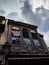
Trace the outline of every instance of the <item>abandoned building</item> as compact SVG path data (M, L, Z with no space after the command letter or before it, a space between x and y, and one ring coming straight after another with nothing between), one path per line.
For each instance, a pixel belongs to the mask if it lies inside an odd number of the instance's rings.
M6 17L0 16L0 61L1 65L7 65L9 62L9 65L10 65L11 60L18 60L22 59L20 60L24 59L22 60L29 59L39 59L48 58L49 52L48 54L48 49L44 40L43 35L42 35L39 33L38 33L37 29L38 27L34 25L29 24L20 22L18 21L11 20L9 19L4 18Z

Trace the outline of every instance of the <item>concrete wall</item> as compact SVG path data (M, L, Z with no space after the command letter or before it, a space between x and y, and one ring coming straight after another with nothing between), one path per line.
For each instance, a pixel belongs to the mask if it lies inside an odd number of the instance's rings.
M3 33L1 35L0 41L0 45L6 44L4 43L7 42L8 32L8 27L6 23L5 25L5 29Z

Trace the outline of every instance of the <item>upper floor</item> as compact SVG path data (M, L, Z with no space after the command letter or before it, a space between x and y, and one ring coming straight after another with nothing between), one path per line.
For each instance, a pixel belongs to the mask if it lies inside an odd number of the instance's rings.
M16 51L20 50L18 51L22 50L27 51L25 50L30 51L36 51L34 50L43 51L48 51L47 48L46 44L44 40L43 35L42 35L39 33L38 33L37 29L38 27L34 25L29 24L21 22L8 19L4 18L6 17L0 16L0 45L5 45L6 44L11 45L11 50L14 51L15 50Z

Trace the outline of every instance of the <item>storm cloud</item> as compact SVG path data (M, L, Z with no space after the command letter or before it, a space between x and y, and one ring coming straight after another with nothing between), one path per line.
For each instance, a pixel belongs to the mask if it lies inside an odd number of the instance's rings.
M22 14L23 14L25 19L26 19L28 23L34 24L38 25L36 24L40 24L39 21L41 22L41 20L40 16L36 15L32 10L31 5L30 5L28 0L26 0L24 3L24 7L22 9Z
M41 5L41 6L36 8L35 11L35 12L32 10L29 0L26 0L24 3L24 7L22 9L22 14L26 20L26 22L31 24L39 26L38 27L38 31L44 35L44 38L48 46L49 46L49 37L48 39L49 35L49 10L48 10Z
M22 13L28 24L29 23L30 23L34 25L37 25L41 31L42 30L44 32L48 31L49 29L48 30L49 24L49 17L48 19L49 13L48 15L49 11L49 10L45 9L43 6L36 8L36 12L33 12L31 6L29 2L29 0L26 0L24 3L24 7L22 9Z

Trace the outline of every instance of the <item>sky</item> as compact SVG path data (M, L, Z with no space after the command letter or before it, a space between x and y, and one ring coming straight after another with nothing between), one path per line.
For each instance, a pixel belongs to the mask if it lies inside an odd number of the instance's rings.
M49 46L49 0L0 0L0 15L4 16L9 19L13 19L14 20L23 22L28 23L33 25L37 25L38 27L38 32L44 35L45 43L46 41L47 46Z

